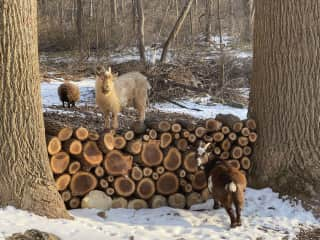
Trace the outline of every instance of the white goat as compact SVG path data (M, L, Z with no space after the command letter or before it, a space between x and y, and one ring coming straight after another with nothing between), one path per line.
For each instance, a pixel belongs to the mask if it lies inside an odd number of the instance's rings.
M110 111L112 114L112 128L116 129L119 127L118 118L118 114L121 110L122 107L129 106L133 106L138 110L139 114L139 120L144 122L145 116L145 112L147 104L148 98L148 91L151 87L146 77L142 74L138 72L129 72L117 77L112 74L110 66L107 71L102 67L97 67L96 76L97 74L96 85L96 103L105 115L105 128L110 128Z

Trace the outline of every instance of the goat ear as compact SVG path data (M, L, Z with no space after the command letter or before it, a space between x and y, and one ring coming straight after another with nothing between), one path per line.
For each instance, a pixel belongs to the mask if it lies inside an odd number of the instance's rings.
M101 76L103 73L104 75L105 69L104 67L99 65L100 66L97 66L96 70L96 74L97 76Z
M118 77L119 75L119 73L117 72L113 74L113 77Z

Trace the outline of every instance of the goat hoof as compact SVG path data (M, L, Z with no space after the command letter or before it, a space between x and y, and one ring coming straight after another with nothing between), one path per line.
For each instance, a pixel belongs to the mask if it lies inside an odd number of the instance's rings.
M241 221L240 221L236 223L236 226L242 226L242 225Z
M238 226L236 222L232 223L231 223L230 227L232 228L236 228Z

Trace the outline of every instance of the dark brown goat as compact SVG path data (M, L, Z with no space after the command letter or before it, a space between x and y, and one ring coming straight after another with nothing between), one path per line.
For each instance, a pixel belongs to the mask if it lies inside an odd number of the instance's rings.
M244 203L244 195L245 189L247 185L247 181L245 175L236 168L235 168L230 165L225 161L215 161L213 160L203 165L208 179L208 188L215 202L214 208L218 208L220 203L226 210L230 218L231 224L231 228L241 226L241 211L243 207ZM205 163L207 157L204 158L204 156L209 153L207 152L198 157L198 162L200 166L203 162L203 158ZM236 214L235 216L234 212L232 205L235 205ZM206 149L208 148L206 145Z
M68 82L61 84L58 89L58 94L61 101L62 101L63 107L65 107L65 102L67 102L69 109L71 105L72 106L75 107L75 102L79 101L80 97L80 91L78 86L74 84Z

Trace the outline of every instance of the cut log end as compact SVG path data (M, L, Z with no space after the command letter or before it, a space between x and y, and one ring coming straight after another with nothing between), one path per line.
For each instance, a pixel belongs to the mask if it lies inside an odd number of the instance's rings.
M133 130L129 130L125 132L124 135L125 140L130 141L134 139L135 135L134 131Z
M58 191L62 191L66 190L69 185L71 178L72 177L68 174L64 174L60 176L56 179L55 184Z
M47 135L46 137L47 143L47 150L50 155L54 155L61 151L62 147L61 141L60 141L58 137L50 136Z
M156 188L158 192L159 193L165 195L169 195L177 192L179 187L179 181L177 177L174 173L168 172L167 172L162 175L161 175L156 184Z
M243 127L244 126L243 122L239 121L241 122L238 122L234 123L232 128L234 132L239 133Z
M136 181L138 181L142 179L143 177L143 173L140 167L135 166L135 167L132 168L131 173L131 178Z
M141 160L143 163L144 164L149 167L157 166L161 164L163 159L163 154L161 150L160 149L160 141L156 140L152 140L143 144L143 149L141 155Z
M240 159L242 157L243 153L243 151L241 147L237 146L235 146L231 151L231 157L234 159Z
M112 208L126 208L128 207L128 203L127 199L126 199L122 197L116 197L118 198L114 198L112 201Z
M173 125L172 123L171 130L173 133L177 133L181 132L182 128L181 124L177 123L174 123Z
M95 166L99 165L102 161L103 159L103 155L96 143L97 142L91 141L89 141L85 143L83 148L82 157L83 164L92 167L90 166Z
M89 132L86 128L82 127L77 128L74 132L74 135L77 139L81 141L85 141L89 136Z
M253 143L257 141L258 136L255 132L251 132L248 137L250 142Z
M154 195L150 201L150 204L149 204L151 208L158 208L168 206L167 200L164 196L160 195L155 195L155 197Z
M152 175L153 171L151 168L147 167L146 166L143 170L143 175L146 177L148 177Z
M198 163L196 157L196 152L191 152L187 153L184 157L183 162L183 166L186 171L189 172L193 173L197 171L198 167Z
M105 169L108 174L114 176L127 175L129 171L132 167L133 161L133 157L130 155L125 155L121 152L117 150L112 150L106 155L104 160L103 165Z
M135 184L133 180L127 177L119 177L115 179L114 186L115 191L117 194L118 195L124 197L128 197L132 195L134 193L135 189Z
M141 209L148 208L148 205L146 201L142 199L132 199L134 200L130 200L128 204L128 209L137 209L135 210Z
M222 126L222 122L219 121L215 119L208 119L207 121L206 119L205 126L208 130L208 131L212 132L214 131L218 131L220 130Z
M242 157L240 161L241 168L245 170L249 170L251 166L251 162L249 158L247 157Z
M126 139L122 136L118 136L114 137L114 148L116 149L120 149L118 150L125 148L126 144Z
M63 143L63 149L70 154L74 155L78 155L81 154L82 150L82 144L79 140L75 139L70 139L64 142Z
M199 171L194 174L194 178L192 182L192 187L196 190L201 190L205 188L206 186L207 188L207 182L206 175L204 171Z
M177 148L171 147L168 152L163 161L163 166L169 171L174 171L178 169L181 165L182 161L182 157L180 152Z
M70 185L70 189L73 196L83 196L92 190L94 190L95 189L97 185L97 181L96 177L92 174L88 172L79 171L81 172L77 172L74 176L73 174Z
M70 155L65 152L59 152L51 157L50 161L50 165L53 172L53 173L58 174L62 174L68 167L70 160Z
M68 172L73 175L74 174L78 172L80 170L81 166L80 162L76 161L72 161L74 162L71 162L68 168Z
M211 136L213 136L213 140L216 142L222 142L224 139L224 134L221 132L216 132Z
M203 201L203 200L200 193L194 192L190 193L187 197L187 207L189 208L194 205L197 204L202 203Z
M257 126L256 127L256 123L255 120L251 119L248 119L245 124L247 128L249 128L251 130L255 130Z
M155 191L155 185L152 179L150 178L144 178L137 184L136 191L137 195L142 199L149 199L154 195Z
M165 148L166 148L171 144L172 140L172 135L169 133L162 133L160 137L160 147L164 149Z
M184 195L180 193L176 193L174 194L169 196L168 199L168 205L173 208L182 209L184 209L186 205L186 199Z
M69 207L72 209L76 209L80 207L81 202L80 198L76 197L73 197L69 202Z

